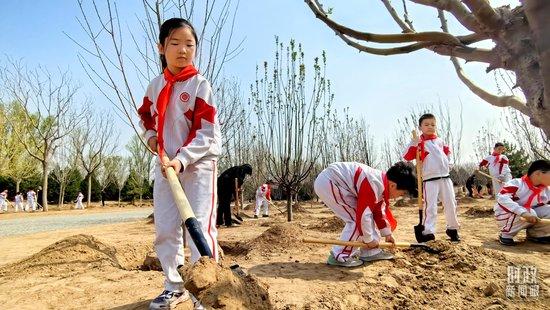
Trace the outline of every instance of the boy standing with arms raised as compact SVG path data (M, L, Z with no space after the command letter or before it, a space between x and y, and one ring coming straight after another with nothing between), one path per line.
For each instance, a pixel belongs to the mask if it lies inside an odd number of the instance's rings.
M444 209L447 227L446 232L452 241L458 242L460 239L458 233L459 226L456 210L457 206L453 186L449 173L450 171L449 162L450 148L436 134L436 119L434 115L428 113L421 116L419 120L419 127L422 133L420 137L410 143L404 155L404 159L410 161L416 159L416 152L419 151L422 164L423 194L424 200L424 224L425 230L423 231L424 241L435 240L435 236L437 216L437 204L439 199L442 201Z

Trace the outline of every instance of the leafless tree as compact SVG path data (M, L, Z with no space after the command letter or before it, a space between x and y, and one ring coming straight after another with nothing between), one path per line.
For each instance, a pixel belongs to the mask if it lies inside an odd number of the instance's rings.
M147 148L141 143L141 139L138 135L134 135L126 147L130 154L128 160L129 172L128 181L135 183L135 189L139 197L140 203L142 202L142 198L147 186L148 186L154 164L153 157Z
M60 208L64 205L64 201L65 191L68 184L73 181L75 174L71 172L77 165L77 155L66 137L61 140L60 146L54 157L54 167L52 170L53 179L59 184L59 190L58 207Z
M540 0L522 0L523 5L513 8L506 6L492 8L488 0L416 0L402 1L403 7L401 11L403 19L389 0L382 0L383 4L400 29L401 33L389 34L381 34L353 29L337 22L329 17L332 9L327 12L318 0L305 0L307 4L316 17L335 32L346 43L359 51L377 55L391 55L408 53L423 49L428 49L439 55L450 56L457 75L462 82L476 95L490 104L500 107L511 107L529 118L531 124L542 129L546 136L550 136L550 60L550 1ZM521 89L526 100L512 94L501 96L493 94L476 85L464 72L458 58L471 62L479 62L487 65L487 73L498 68L514 72L516 79L515 85ZM437 10L442 31L417 31L412 23L406 5L409 1ZM468 33L464 35L454 35L449 33L445 13L449 13ZM489 39L494 43L494 47L490 49L475 47L475 43ZM367 46L362 42L369 42L385 44L401 44L382 48Z
M10 60L8 66L1 71L1 80L7 94L18 104L24 113L24 126L21 131L16 133L28 154L40 162L42 173L42 204L44 211L48 211L47 195L48 189L48 178L51 166L51 159L59 145L59 141L79 125L82 120L83 112L78 112L76 108L75 95L79 89L73 82L68 72L60 72L55 76L46 69L41 67L30 71L19 61Z
M262 148L269 151L264 158L267 174L273 177L287 197L288 222L292 220L292 196L296 194L299 186L311 172L313 167L319 156L320 124L320 120L328 114L323 109L333 98L328 81L325 75L326 58L324 51L319 59L315 57L311 80L306 80L306 72L305 57L301 45L291 40L289 46L285 47L276 37L276 47L275 58L271 67L265 61L262 70L258 69L255 83L251 85L251 95L258 122L258 141Z
M505 117L507 126L506 127L512 135L516 144L528 154L531 160L542 159L550 160L550 140L541 129L532 126L526 116L514 110L508 110Z
M173 0L142 0L144 14L137 16L141 29L137 30L130 29L126 30L119 13L119 9L116 2L110 0L98 1L77 0L81 13L78 19L82 29L88 38L88 43L72 39L82 50L79 59L91 81L104 96L116 109L118 115L139 134L140 132L136 123L137 109L141 104L141 99L149 81L160 74L161 70L157 47L159 29L165 19L177 16L185 18L195 25L198 38L196 65L216 89L220 80L224 65L240 52L242 41L233 45L233 28L238 5L234 5L231 0L219 1ZM220 110L224 108L224 102L218 103Z
M128 164L129 160L120 156L114 156L109 159L112 163L111 173L109 175L111 176L111 180L116 186L118 190L118 204L120 207L121 197L121 192L128 178L129 174L129 168Z
M478 163L484 158L492 153L493 147L496 142L502 142L500 137L496 133L495 127L492 123L487 123L481 127L477 134L475 138L474 145L474 152L476 157L475 159Z
M98 183L101 194L101 198L102 206L106 206L105 205L104 197L106 188L110 185L116 185L114 173L119 172L117 166L122 163L118 160L119 156L115 156L109 155L111 156L105 156L100 165L97 169L95 173L96 179Z
M90 112L87 116L84 123L71 134L72 145L77 155L78 161L84 173L87 184L87 207L89 207L91 202L91 188L93 175L102 164L105 158L112 155L116 149L116 142L118 138L115 132L112 119L108 113L99 112L95 116Z

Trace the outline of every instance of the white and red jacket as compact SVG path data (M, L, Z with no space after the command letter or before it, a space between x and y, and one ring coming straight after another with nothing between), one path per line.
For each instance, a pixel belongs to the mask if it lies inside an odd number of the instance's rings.
M494 152L488 156L479 163L480 168L484 167L488 167L489 172L491 176L498 177L502 175L511 174L511 171L509 167L509 161L506 155L500 154Z
M389 207L389 187L386 173L363 164L354 162L338 162L330 165L326 170L334 184L339 188L343 188L357 197L357 202L356 206L348 206L355 209L355 222L361 236L370 236L370 232L362 229L366 222L370 222L370 217L366 216L364 211L368 208L372 213L375 224L383 237L390 235L397 225L397 223Z
M510 180L504 185L496 197L497 203L494 209L497 219L501 216L513 213L519 215L529 211L531 208L550 203L550 187L542 185L534 186L531 181L527 176L523 176L523 177Z
M162 137L158 137L159 147L163 144L164 153L171 159L175 157L182 162L183 169L201 159L214 159L221 154L221 133L210 83L192 66L188 66L175 76L179 78L172 82L167 82L174 76L166 69L163 74L155 78L149 85L141 106L138 110L141 126L145 131L144 138L147 140L157 135L161 122L164 129ZM166 90L171 84L171 92L164 115L164 119L160 116L158 103L161 96L166 96Z
M438 138L436 135L428 136L421 134L419 144L417 146L412 140L404 153L403 158L408 161L416 160L417 147L420 149L420 158L422 162L422 176L425 181L432 178L445 177L449 175L450 169L449 163L450 161L450 147L444 143L442 139Z
M256 197L259 198L264 198L268 200L271 200L270 193L271 195L271 187L268 185L270 184L263 184L257 189L256 193Z

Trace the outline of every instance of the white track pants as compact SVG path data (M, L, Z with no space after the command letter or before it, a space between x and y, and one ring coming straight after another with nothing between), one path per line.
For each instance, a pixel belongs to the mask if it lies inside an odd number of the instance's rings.
M182 219L174 201L167 179L162 176L160 166L158 162L155 168L154 199L154 219L156 234L155 249L165 275L165 290L180 291L184 290L183 281L177 270L178 266L184 264ZM187 167L185 171L179 174L179 178L196 218L201 224L202 232L217 262L218 259L217 230L216 226L217 176L217 162L213 160L200 160ZM186 235L191 251L191 263L196 262L200 257L198 250L186 230Z
M256 201L254 213L257 217L260 213L262 208L264 210L263 214L266 215L268 215L268 207L269 205L267 199L263 197L256 197Z
M319 174L314 183L314 190L318 197L340 218L346 223L340 235L340 240L347 241L363 241L356 223L356 217L357 197L344 188L338 186L330 178L330 174L324 171ZM368 250L344 246L334 245L331 250L334 257L341 262L346 261L349 257L354 255L369 256L375 255L381 251L380 249L368 249ZM371 215L371 223L370 227L361 227L364 229L370 229L373 239L378 241L380 237L379 233L374 228L375 226L370 209L367 208L364 212Z
M499 227L501 236L505 238L514 238L521 230L526 229L527 237L545 237L550 236L550 225L544 223L540 223L533 224L526 222L520 220L520 216L514 213L503 212L501 208L497 205L495 208L497 224ZM535 207L530 210L530 213L542 219L550 219L550 205L546 204L542 206Z
M437 205L439 200L442 200L445 216L447 229L458 229L459 225L457 217L457 205L451 178L445 178L426 182L423 182L424 210L424 218L423 223L425 226L424 235L429 234L435 234L436 230L437 216Z

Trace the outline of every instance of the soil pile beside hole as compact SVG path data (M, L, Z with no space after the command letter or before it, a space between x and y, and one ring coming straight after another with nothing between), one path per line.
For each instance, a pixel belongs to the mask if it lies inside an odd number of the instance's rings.
M198 261L181 276L185 279L184 287L188 290L201 301L202 304L208 309L251 309L268 310L273 308L270 302L268 291L269 286L261 281L256 277L252 275L247 275L243 277L236 276L229 268L222 268L213 260L206 257L203 257Z
M342 219L339 218L335 216L332 217L324 219L322 219L314 225L308 227L310 228L317 231L324 232L341 232L345 224Z

